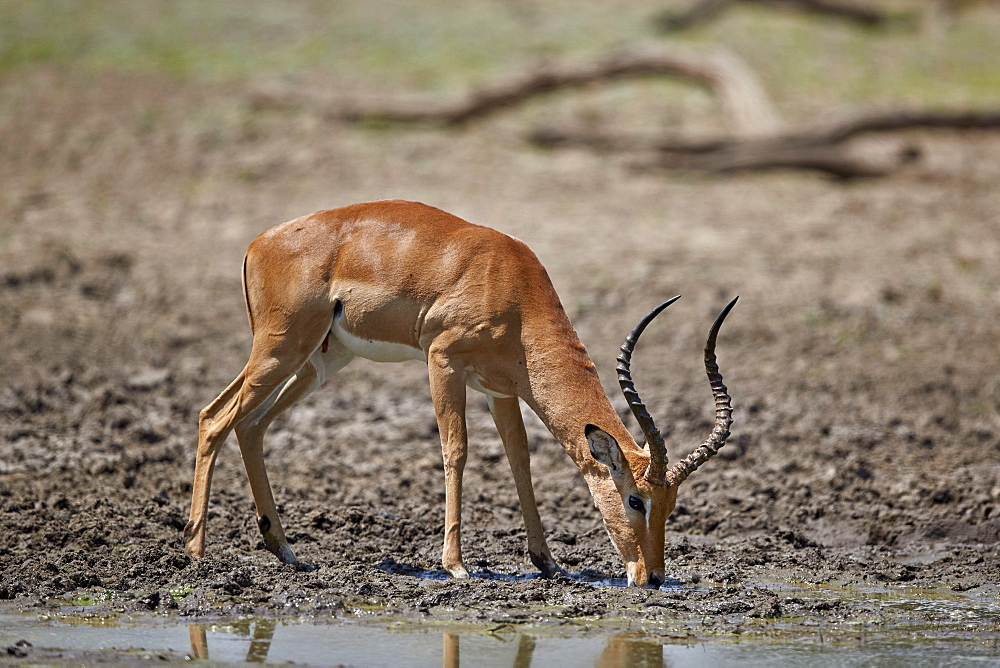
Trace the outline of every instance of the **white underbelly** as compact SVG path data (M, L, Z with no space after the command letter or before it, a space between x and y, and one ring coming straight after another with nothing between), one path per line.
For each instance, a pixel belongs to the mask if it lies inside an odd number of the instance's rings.
M378 362L400 362L412 360L421 360L426 362L426 356L423 350L403 344L367 339L355 336L342 328L339 322L336 318L331 330L339 342L354 355Z
M332 325L331 330L338 341L353 355L377 362L401 362L413 360L427 361L426 355L422 349L402 344L362 338L348 332L341 326L339 320L335 319ZM478 373L470 373L466 379L466 385L470 388L492 397L505 398L510 396L486 388L483 384L483 379Z
M489 389L483 386L483 379L478 373L470 373L466 379L466 385L470 388L480 392L490 397L503 398L510 398L510 395L503 394Z

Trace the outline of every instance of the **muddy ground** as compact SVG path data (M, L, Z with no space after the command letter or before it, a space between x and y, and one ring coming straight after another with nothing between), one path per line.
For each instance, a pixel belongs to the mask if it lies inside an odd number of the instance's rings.
M174 619L296 614L328 619L364 614L497 624L648 623L650 632L694 637L814 625L834 635L904 621L922 629L956 621L941 611L887 609L874 598L782 594L782 586L972 593L994 603L1000 588L1000 170L1000 139L990 134L914 134L891 140L917 145L924 158L889 179L846 183L789 173L712 178L635 172L625 158L582 151L541 152L524 145L519 134L547 112L543 103L460 132L355 127L331 121L322 97L277 104L267 81L210 86L146 74L95 74L42 69L0 78L0 183L0 598L7 609L43 611L86 603L88 612L151 611ZM535 485L553 554L574 578L533 579L512 478L482 399L472 399L463 541L471 582L420 577L439 568L445 492L436 428L422 364L381 365L358 360L274 425L266 458L290 542L311 571L282 566L262 547L235 440L223 448L213 489L206 558L195 562L182 550L199 411L240 371L250 344L239 280L243 249L255 235L277 222L315 210L386 196L421 200L525 239L544 261L616 404L625 413L612 381L616 347L640 315L667 296L685 295L640 342L633 365L639 387L679 459L706 436L713 415L699 354L711 317L735 293L742 297L719 339L719 358L738 411L729 446L685 483L667 529L667 585L661 592L595 587L586 582L625 575L579 473L538 421L528 420ZM987 614L966 629L985 642L1000 637L1000 620Z

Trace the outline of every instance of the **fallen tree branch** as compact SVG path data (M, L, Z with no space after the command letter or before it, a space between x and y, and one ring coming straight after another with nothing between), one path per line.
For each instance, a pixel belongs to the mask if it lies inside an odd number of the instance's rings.
M449 127L460 126L523 103L540 94L622 78L659 75L670 76L704 86L717 95L730 131L727 137L703 141L653 141L589 134L571 134L557 130L537 131L529 140L541 146L578 145L600 150L655 153L655 167L686 171L727 172L787 168L820 171L843 179L883 176L916 159L920 152L910 147L899 152L890 163L877 164L857 158L846 148L849 140L862 135L920 128L982 129L1000 127L1000 113L898 111L855 115L824 125L790 131L782 130L779 118L756 76L738 57L726 51L699 52L677 49L659 49L615 54L592 62L546 63L525 74L474 91L464 99L450 103L419 104L393 108L341 108L335 115L343 120L434 124Z
M354 122L367 121L406 123L428 123L446 126L460 126L523 103L537 96L559 90L626 78L653 76L668 76L701 85L714 92L719 99L731 131L738 136L762 136L773 133L778 125L777 115L756 76L742 60L728 51L699 52L681 49L657 49L616 54L591 62L546 63L525 74L474 91L464 99L452 103L404 106L395 108L365 108L341 109L334 114L340 119Z
M685 154L663 153L646 167L676 171L718 173L722 174L749 171L765 171L783 169L793 169L819 172L842 180L883 177L919 158L919 151L911 147L903 149L890 161L877 163L852 156L844 146L836 144L799 145L792 143L784 143L779 140L764 140L733 144L717 151Z
M738 2L800 11L847 20L869 27L881 27L889 23L891 19L889 14L858 4L841 0L700 0L680 13L666 12L654 18L654 23L661 32L669 33L688 29L707 22L715 18L725 10Z
M735 0L700 0L682 12L669 11L663 12L654 17L653 22L657 29L663 33L670 33L683 31L708 22L715 18L727 8L732 5Z
M851 155L847 146L849 141L860 136L918 129L993 130L1000 129L1000 112L933 112L904 110L858 114L826 124L765 137L748 139L730 138L695 141L673 140L661 141L564 132L552 129L538 130L528 138L537 145L546 147L579 146L608 151L652 152L657 156L648 166L671 170L724 173L788 168L817 171L844 179L884 176L920 157L917 149L908 147L899 152L891 163L876 164Z
M971 111L949 112L897 110L885 112L873 112L855 114L825 127L815 128L801 134L801 140L826 143L841 142L865 134L890 132L917 129L950 129L959 130L992 129L1000 128L1000 112L977 112Z

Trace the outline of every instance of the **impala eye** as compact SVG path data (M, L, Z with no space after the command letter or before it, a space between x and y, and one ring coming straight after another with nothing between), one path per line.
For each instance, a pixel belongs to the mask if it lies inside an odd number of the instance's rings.
M642 499L634 495L630 495L628 498L628 504L630 508L640 513L645 514L645 508L644 503Z

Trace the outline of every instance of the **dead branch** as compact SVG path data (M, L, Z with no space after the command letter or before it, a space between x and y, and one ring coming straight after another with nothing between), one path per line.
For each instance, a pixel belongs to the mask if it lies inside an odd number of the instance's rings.
M921 129L949 129L953 130L1000 129L1000 112L933 112L899 110L895 111L857 114L829 123L766 137L746 139L728 138L699 141L670 140L660 141L563 132L551 129L536 131L529 139L539 146L582 146L605 151L652 152L657 156L649 166L670 170L723 173L791 168L817 171L844 179L885 176L919 157L919 151L909 146L902 150L892 163L876 164L851 156L847 143L858 136Z
M800 11L847 20L869 27L882 27L890 22L890 15L874 9L843 0L700 0L689 8L679 13L665 12L654 18L655 25L663 32L675 32L691 28L709 21L716 17L726 9L739 2Z
M715 93L723 109L731 131L738 136L761 136L773 133L778 124L777 116L762 86L750 68L734 54L723 50L704 52L675 48L613 54L593 62L550 62L539 65L532 71L474 91L464 99L451 103L403 106L395 108L366 108L340 109L335 115L342 120L405 123L427 123L448 126L460 126L523 103L537 96L559 90L628 78L655 76L673 77L703 86Z
M863 160L851 155L842 144L799 145L792 142L785 142L779 139L763 140L735 143L711 152L681 154L676 152L665 151L646 167L686 172L727 173L791 169L820 172L839 179L847 179L883 177L919 157L919 151L908 147L893 158L893 162L877 163Z
M654 17L653 23L661 33L670 33L683 31L708 22L715 18L727 8L732 5L735 0L700 0L682 12L666 11Z
M646 76L670 76L706 87L718 97L731 133L723 138L694 142L685 140L653 141L549 130L536 132L529 140L541 146L578 145L607 151L652 152L655 156L654 167L681 171L728 172L787 168L819 171L842 179L883 176L916 159L920 152L911 148L903 149L891 163L875 164L852 155L847 146L851 139L863 135L922 128L979 129L1000 127L1000 114L967 112L949 113L900 111L852 115L832 123L792 131L782 130L779 118L756 75L738 57L726 51L699 52L677 49L659 49L615 54L592 62L549 62L519 76L475 90L464 99L450 103L419 104L392 108L365 108L341 109L336 115L343 120L433 124L449 127L460 126L555 91L623 78Z
M853 114L826 127L817 128L802 134L802 140L825 143L842 142L864 134L881 133L918 129L945 129L960 130L993 129L1000 128L1000 112L976 112L972 111L946 112L902 110Z

